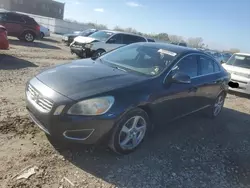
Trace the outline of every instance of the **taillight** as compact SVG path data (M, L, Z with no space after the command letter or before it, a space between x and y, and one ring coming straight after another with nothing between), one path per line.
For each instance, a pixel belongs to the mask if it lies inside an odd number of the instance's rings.
M40 25L37 25L36 28L37 31L40 31Z

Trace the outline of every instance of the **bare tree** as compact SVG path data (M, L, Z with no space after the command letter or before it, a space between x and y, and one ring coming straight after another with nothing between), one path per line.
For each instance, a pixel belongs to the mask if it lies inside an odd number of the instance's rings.
M179 43L184 41L183 37L175 35L168 35L170 41L174 43Z
M229 51L233 53L239 53L241 51L239 49L235 48L231 48Z
M203 44L203 39L200 37L196 37L194 38L188 38L187 42L190 47L197 48L201 48L205 46L204 42Z

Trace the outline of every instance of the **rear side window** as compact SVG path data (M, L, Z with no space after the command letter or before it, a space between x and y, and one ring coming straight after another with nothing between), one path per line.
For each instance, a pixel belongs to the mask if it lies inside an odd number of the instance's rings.
M24 23L24 21L22 17L22 16L14 14L7 14L7 21L9 22L20 23Z
M124 44L129 44L137 42L146 42L146 40L142 37L131 35L123 35L123 40Z
M200 56L199 59L198 63L199 62L200 71L200 75L205 75L214 73L220 71L220 68L216 62L214 62L214 60L208 57L204 56Z
M37 23L33 18L27 17L23 17L23 18L27 24L32 25L37 25Z

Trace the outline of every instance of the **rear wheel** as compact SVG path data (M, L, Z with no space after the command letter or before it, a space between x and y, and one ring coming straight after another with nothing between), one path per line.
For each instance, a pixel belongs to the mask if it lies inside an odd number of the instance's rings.
M210 118L214 118L218 116L221 112L223 108L226 96L226 94L225 93L221 93L216 99L214 103L212 105L207 111L207 116Z
M27 42L33 42L35 39L35 34L34 33L30 31L26 31L23 35L23 39Z
M136 150L141 144L144 140L148 133L150 125L149 117L145 111L139 108L137 108L132 110L127 113L116 123L115 128L113 131L109 145L110 148L115 152L119 154L128 154Z

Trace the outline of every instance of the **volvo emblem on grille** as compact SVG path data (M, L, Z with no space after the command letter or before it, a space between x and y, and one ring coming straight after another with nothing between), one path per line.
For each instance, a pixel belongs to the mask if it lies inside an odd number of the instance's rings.
M31 96L31 99L35 101L36 102L38 102L39 98L39 94L35 93L35 94Z

